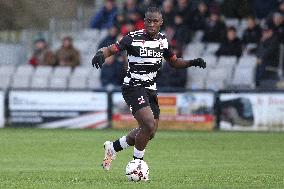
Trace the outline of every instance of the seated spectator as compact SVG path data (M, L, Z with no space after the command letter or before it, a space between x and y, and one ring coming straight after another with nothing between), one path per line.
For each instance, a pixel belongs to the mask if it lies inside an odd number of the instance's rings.
M100 29L107 29L113 26L114 24L115 18L117 14L117 8L115 2L115 0L106 0L105 4L92 19L91 22L91 28Z
M175 17L175 24L173 28L175 32L173 37L173 41L175 46L183 46L189 43L191 39L191 32L188 27L184 22L183 17L179 14L178 13Z
M29 64L33 65L34 66L43 65L47 65L51 66L55 65L55 57L53 52L48 48L48 44L46 42L44 38L39 38L34 41L34 50L32 56L29 60Z
M173 1L171 0L165 0L163 3L162 7L163 19L163 23L162 28L164 29L169 26L173 26L174 25L174 21L175 13L173 7L174 9L173 5Z
M209 13L208 8L206 3L202 1L200 1L198 5L198 8L193 12L191 20L190 28L195 31L198 30L205 30L206 21L209 16Z
M177 4L175 8L176 14L179 14L182 18L184 22L187 26L189 26L191 18L191 16L193 8L192 2L189 0L177 0Z
M223 55L224 56L235 56L240 57L242 53L242 45L241 40L237 37L236 33L236 29L233 27L229 27L227 30L227 36L225 41L221 43L221 45L219 49L217 50L216 55L219 56Z
M256 86L259 86L261 80L265 79L269 79L277 77L277 73L275 71L273 75L270 73L269 75L265 74L267 73L267 67L273 67L277 68L278 67L279 59L279 39L277 35L276 35L271 27L267 26L265 26L262 32L262 36L259 44L256 51L257 60L256 77Z
M185 69L176 69L170 66L170 64L166 62L164 62L158 76L157 81L157 85L160 87L164 87L185 88L186 83L187 79L187 70ZM182 49L180 48L176 48L178 49L174 49L174 51L177 56L178 57L182 57Z
M61 48L57 50L56 55L56 61L57 65L62 66L69 66L73 68L79 65L80 65L80 54L78 50L73 47L73 39L70 37L64 37L62 42L62 46Z
M102 86L105 87L112 86L117 87L122 85L123 81L124 78L126 74L126 70L124 66L124 62L123 57L119 55L114 55L116 56L112 56L106 59L101 71L101 75L100 77Z
M221 21L220 17L218 12L212 12L207 22L206 23L205 28L204 35L202 39L203 42L215 42L219 43L223 41L225 37L225 33L226 27L223 21Z
M284 0L281 0L278 7L278 13L279 11L282 15L283 17L284 15Z
M277 0L254 0L253 3L253 10L254 14L258 19L262 19L268 16L269 13L277 8Z
M244 44L253 43L258 43L261 37L261 30L260 26L256 24L256 21L254 17L251 16L247 18L247 27L244 32L242 38L242 40Z
M98 48L99 49L103 47L106 47L112 44L116 43L118 34L120 34L117 32L119 32L117 27L114 26L112 27L108 30L108 35L99 43Z
M130 20L126 21L121 27L121 31L120 29L121 33L119 33L123 36L127 35L130 31L131 32L135 31L135 29L134 22Z
M135 30L139 30L144 29L144 19L143 21L142 16L139 12L135 11L132 11L134 12L130 12L129 15L128 19L133 23Z
M284 15L282 15L282 14L278 12L274 12L271 19L268 19L267 24L268 22L269 27L271 27L273 29L274 33L278 35L279 39L283 42L284 34Z

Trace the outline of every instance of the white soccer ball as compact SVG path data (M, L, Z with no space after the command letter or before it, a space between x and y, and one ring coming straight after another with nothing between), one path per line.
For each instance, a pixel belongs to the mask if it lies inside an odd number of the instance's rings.
M149 179L149 169L147 163L145 161L137 159L136 159L129 162L126 167L126 175L129 181L136 181L134 182L143 181L148 181Z

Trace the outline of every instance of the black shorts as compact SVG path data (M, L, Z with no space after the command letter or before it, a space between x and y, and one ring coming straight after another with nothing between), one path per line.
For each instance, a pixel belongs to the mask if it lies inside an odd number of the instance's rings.
M127 86L123 85L122 88L122 94L125 101L130 108L132 112L133 115L140 109L147 106L150 106L154 116L154 119L159 119L160 111L158 103L157 91L155 90L151 90L143 87L135 86Z

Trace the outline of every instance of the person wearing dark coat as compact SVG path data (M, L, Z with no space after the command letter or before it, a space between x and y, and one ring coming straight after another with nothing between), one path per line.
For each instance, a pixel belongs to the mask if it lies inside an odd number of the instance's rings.
M251 16L247 18L247 27L244 32L242 38L243 43L245 44L254 43L258 43L261 37L261 30L260 26L256 24L256 21L254 17Z
M226 40L222 43L221 44L220 48L216 51L216 55L219 56L235 56L240 57L242 53L242 45L241 41L236 35L236 29L233 27L229 27L227 30L227 36Z
M220 20L220 17L218 13L216 12L212 12L207 22L206 23L205 28L204 35L202 39L203 42L212 42L219 43L223 41L225 36L226 27L223 21Z
M261 80L266 79L273 78L277 77L277 73L266 75L267 67L272 67L277 68L279 63L279 40L278 35L276 35L271 27L267 26L265 26L262 32L262 37L258 46L256 50L257 62L256 74L255 78L256 82L256 86L259 86Z

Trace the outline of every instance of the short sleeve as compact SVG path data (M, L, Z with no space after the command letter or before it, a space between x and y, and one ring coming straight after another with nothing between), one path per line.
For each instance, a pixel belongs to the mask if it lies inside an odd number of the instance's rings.
M130 45L131 45L132 41L132 37L128 35L127 35L123 37L118 41L117 41L115 45L116 45L116 46L119 50L120 51L127 50Z
M174 53L170 45L168 43L167 48L164 48L163 57L166 59L170 58L175 55L174 54Z

